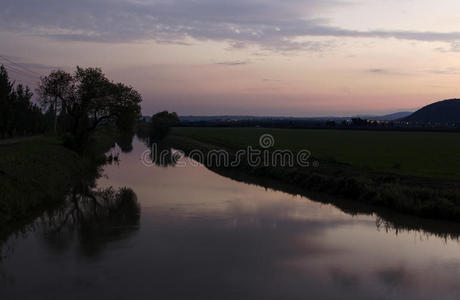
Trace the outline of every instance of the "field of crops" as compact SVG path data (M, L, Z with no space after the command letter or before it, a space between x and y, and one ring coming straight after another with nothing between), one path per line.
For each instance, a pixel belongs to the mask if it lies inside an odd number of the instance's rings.
M275 140L275 148L296 151L304 149L310 150L313 156L318 159L346 163L356 167L371 170L419 176L452 179L460 179L460 134L443 132L418 132L366 131L322 130L278 129L255 128L173 128L173 134L190 137L205 142L234 148L250 146L258 146L260 136L264 134L271 134Z

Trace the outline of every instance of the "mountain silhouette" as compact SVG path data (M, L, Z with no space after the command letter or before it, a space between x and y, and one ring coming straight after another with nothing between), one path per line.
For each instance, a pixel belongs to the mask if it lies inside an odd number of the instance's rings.
M430 123L451 123L460 122L460 99L450 99L433 103L422 108L407 117L401 120L409 122Z

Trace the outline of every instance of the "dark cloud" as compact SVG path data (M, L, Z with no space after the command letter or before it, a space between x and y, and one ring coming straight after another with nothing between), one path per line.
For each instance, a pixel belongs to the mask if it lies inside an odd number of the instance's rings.
M228 61L226 62L219 62L215 63L218 65L233 66L235 66L246 65L250 63L246 61Z
M460 74L460 68L456 67L448 67L450 68L441 69L429 70L426 72L435 74L450 75L456 75Z
M277 79L263 78L262 77L262 81L265 82L281 82L282 80Z
M460 38L460 32L429 32L386 30L372 30L368 31L350 30L327 25L327 21L315 18L316 14L324 9L346 4L342 2L330 0L297 0L277 1L273 0L259 1L236 0L227 2L216 0L132 0L128 1L114 0L78 0L74 1L46 0L39 1L31 0L2 0L2 8L0 12L0 27L4 30L38 35L63 40L109 42L127 42L152 39L164 43L184 43L185 37L200 40L208 40L225 41L234 47L241 48L250 45L257 45L264 49L279 51L304 50L309 51L321 51L335 45L331 42L308 41L296 42L295 37L326 37L387 38L421 41L435 41L448 42L456 45Z
M365 73L370 73L378 75L409 75L409 73L405 73L397 70L388 69L380 68L373 68L365 70Z
M383 69L373 68L375 69L369 69L368 72L373 73L387 73L390 71Z

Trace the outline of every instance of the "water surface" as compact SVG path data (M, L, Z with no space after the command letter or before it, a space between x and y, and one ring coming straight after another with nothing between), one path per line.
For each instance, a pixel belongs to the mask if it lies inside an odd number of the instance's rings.
M107 166L98 184L99 188L112 187L130 187L136 193L141 212L138 222L130 223L125 220L113 219L108 224L94 223L90 230L68 231L52 234L38 222L23 234L10 238L6 257L0 264L0 299L458 299L460 295L460 245L455 234L441 236L426 230L403 230L381 225L386 222L375 215L351 215L330 204L313 201L307 198L236 181L217 174L203 167L144 167L140 160L141 154L146 148L139 140L135 140L134 149L130 154L122 154L120 164ZM431 222L437 229L455 225Z

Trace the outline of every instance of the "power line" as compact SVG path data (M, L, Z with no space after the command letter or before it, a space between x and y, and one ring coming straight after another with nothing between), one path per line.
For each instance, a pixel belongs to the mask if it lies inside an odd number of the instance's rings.
M28 81L32 81L37 82L39 81L39 78L37 76L26 73L13 67L9 65L3 65L7 71L13 75L12 77L15 77L20 76L20 78L22 78Z
M8 58L2 55L0 55L0 59L1 58L5 61L10 62L8 63L12 64L18 68L19 68L25 71L33 74L37 76L42 76L42 74L40 74L26 67L22 64L15 62Z
M39 81L39 79L37 76L26 73L13 67L9 65L3 65L7 71L9 73L14 77L21 76L19 77L25 79L28 81Z
M27 77L31 79L35 79L37 77L22 72L7 65L4 65L5 69L9 72L11 72L22 76Z
M3 64L4 67L10 70L15 71L20 74L28 76L33 78L37 78L37 76L35 75L30 74L32 73L27 73L20 69L16 68L16 67L9 64Z
M27 74L21 72L11 68L9 66L5 66L5 69L11 74L13 78L15 77L20 79L24 81L31 82L38 82L39 80L37 77Z
M36 78L37 76L40 77L41 77L41 75L35 72L29 70L16 63L12 62L9 61L12 61L8 59L3 57L4 56L0 55L0 62L5 66L22 74L32 77Z
M1 57L3 60L8 62L23 70L31 73L36 75L37 76L41 76L43 75L30 69L19 63L15 62L12 60L2 55L0 55L0 59Z

